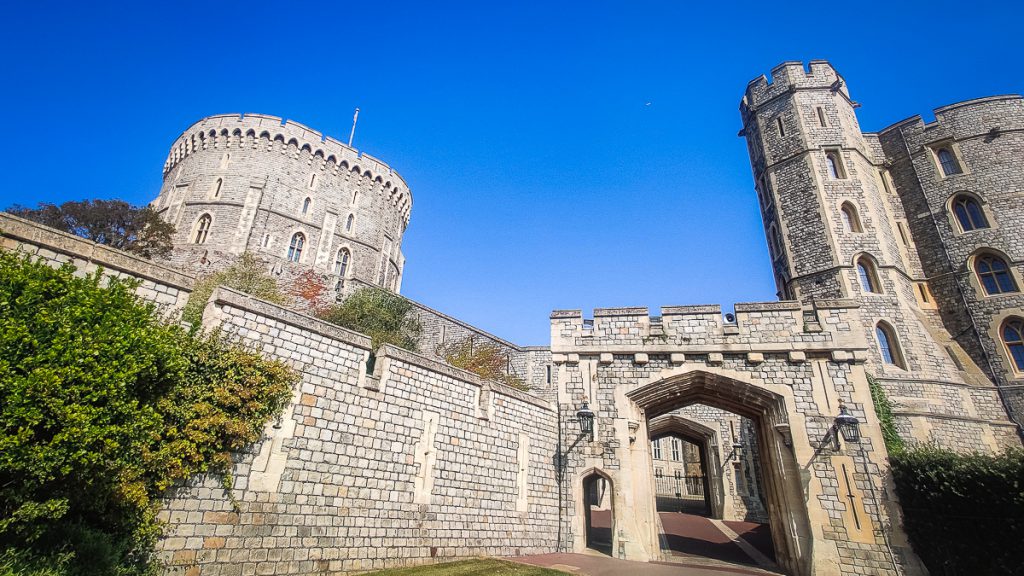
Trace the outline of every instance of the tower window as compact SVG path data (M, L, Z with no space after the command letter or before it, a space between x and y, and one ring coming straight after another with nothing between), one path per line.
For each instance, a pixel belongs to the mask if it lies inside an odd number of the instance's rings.
M952 204L953 212L962 231L965 232L990 227L978 201L974 198L965 194L961 194L956 197Z
M335 263L335 273L343 278L345 277L349 265L350 253L348 249L343 248L338 251Z
M827 127L826 118L822 107L817 107L816 110L819 121L821 127Z
M222 188L223 183L223 179L218 178L215 183L213 188L212 195L213 198L219 198Z
M209 214L205 214L197 220L196 231L194 238L194 244L203 244L206 242L212 222L212 218Z
M906 369L906 365L896 337L893 328L885 322L879 322L876 326L876 336L883 361L887 364Z
M315 174L311 174L310 179L308 185L309 188L312 189L315 187L317 174L313 173Z
M962 173L962 170L956 157L948 147L938 148L936 153L943 172L944 176L949 176Z
M826 160L829 176L832 179L845 179L845 173L843 169L841 160L837 152L826 152Z
M881 293L880 284L872 262L867 257L862 257L858 260L856 265L861 286L864 292L877 293Z
M1004 323L1001 331L1001 335L1003 342L1012 361L1014 370L1019 372L1024 370L1024 322L1020 318L1012 317Z
M780 116L776 118L777 122L777 125L780 137L785 137L786 135L782 117Z
M986 294L993 295L1017 292L1018 289L1005 260L998 256L991 254L987 254L976 257L974 267L978 278Z
M353 228L354 222L354 215L350 214L347 219L345 228L346 232L350 232Z
M311 198L307 197L306 197L303 202L302 207L302 215L304 216L308 214L309 209L311 205Z
M851 202L845 202L841 208L841 216L843 221L844 229L849 232L859 233L863 231L856 208Z
M297 232L292 236L287 255L287 260L295 263L300 262L303 248L305 241L305 237L301 232Z

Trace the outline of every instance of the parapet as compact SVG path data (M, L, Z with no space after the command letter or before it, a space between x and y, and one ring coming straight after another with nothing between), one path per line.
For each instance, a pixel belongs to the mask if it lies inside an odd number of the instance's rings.
M768 76L763 75L749 82L740 106L742 111L748 111L756 108L782 94L800 89L813 89L829 88L839 91L849 98L849 93L842 78L829 62L824 60L811 60L806 67L801 61L790 61L784 62L773 68Z
M1002 132L1024 130L1024 98L1018 94L1008 94L971 99L943 106L933 110L935 121L925 122L921 115L916 115L897 122L879 131L878 135L887 135L899 129L912 148L932 142L949 138L961 139L985 134L995 137Z
M197 150L203 150L209 140L218 142L218 146L239 147L246 141L253 142L257 139L266 139L267 143L279 143L285 146L294 145L296 151L308 153L310 158L318 160L321 168L336 171L351 171L378 183L390 191L396 205L402 205L406 214L412 203L411 193L404 179L386 163L297 122L270 115L248 113L214 115L199 120L182 133L172 145L163 171L165 176L182 160ZM222 144L218 138L225 139Z
M778 352L796 350L829 352L834 349L850 351L863 349L863 338L859 331L858 304L851 300L831 300L805 305L795 301L783 301L735 304L733 313L723 314L720 305L665 306L660 308L660 316L651 316L647 307L611 308L594 309L592 319L585 318L580 310L554 311L551 315L552 353L595 351L621 353L645 351L654 353L675 352L700 353L730 351Z

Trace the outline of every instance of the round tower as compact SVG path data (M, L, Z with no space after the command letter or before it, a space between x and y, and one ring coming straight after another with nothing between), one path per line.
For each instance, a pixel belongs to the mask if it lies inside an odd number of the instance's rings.
M164 168L163 186L152 206L177 229L173 259L180 266L200 274L226 266L247 251L271 263L271 271L283 281L311 270L328 279L329 287L343 293L362 285L380 286L398 293L405 261L400 249L412 205L411 193L402 178L383 162L300 124L264 114L210 116L195 123L174 142Z

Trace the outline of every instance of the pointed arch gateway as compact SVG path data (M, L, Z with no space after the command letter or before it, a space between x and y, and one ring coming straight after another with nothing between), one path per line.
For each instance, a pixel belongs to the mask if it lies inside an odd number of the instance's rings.
M762 479L776 561L792 574L810 574L812 530L801 482L801 469L791 448L789 412L794 409L794 398L783 386L755 384L744 380L742 375L714 371L710 368L691 370L640 386L624 395L645 417L646 431L656 430L666 415L678 409L695 404L701 404L727 411L755 422L763 475ZM634 468L635 489L642 490L645 484L651 492L651 506L637 507L637 514L647 514L650 518L635 518L636 523L657 527L660 523L653 504L654 480L652 466L646 466L643 470ZM658 535L655 529L645 537L652 550L658 550Z

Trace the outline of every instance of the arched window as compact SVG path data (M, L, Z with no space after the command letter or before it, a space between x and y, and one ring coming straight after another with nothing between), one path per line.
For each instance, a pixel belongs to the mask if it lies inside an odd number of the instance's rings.
M222 169L227 168L231 157L230 153L224 153L221 158L219 167Z
M974 266L978 279L987 295L1017 292L1018 289L1007 264L1001 257L991 254L984 254L975 258Z
M863 231L857 211L854 205L849 202L845 202L841 208L841 214L845 231L859 233Z
M343 248L338 251L334 268L335 273L343 278L345 277L348 268L350 257L349 249Z
M861 286L865 292L877 293L881 293L880 284L874 266L870 260L864 256L857 260L856 265Z
M298 262L301 260L301 256L305 240L304 236L301 232L297 232L292 236L287 255L287 260L291 262Z
M306 197L303 202L302 207L302 214L303 216L307 215L311 204L311 199L312 198Z
M222 189L223 179L218 178L215 183L212 194L212 198L219 198Z
M978 229L990 228L989 225L978 201L974 198L966 194L962 194L955 197L952 203L952 207L953 211L961 230L965 232Z
M1013 317L1004 322L1001 331L1001 337L1013 364L1014 371L1024 371L1024 319Z
M876 324L876 336L883 361L887 364L894 365L903 368L907 368L896 337L895 332L892 327L883 321Z
M346 231L348 232L352 230L353 229L354 221L354 215L350 214L347 219L346 224Z
M194 244L204 244L207 239L210 227L212 223L212 217L208 214L204 214L198 219L196 226L196 230L194 238Z
M962 173L961 168L955 156L949 148L944 147L937 150L937 155L942 169L943 175L948 176Z
M834 152L826 152L826 158L829 176L832 179L845 179L845 174L838 153Z

